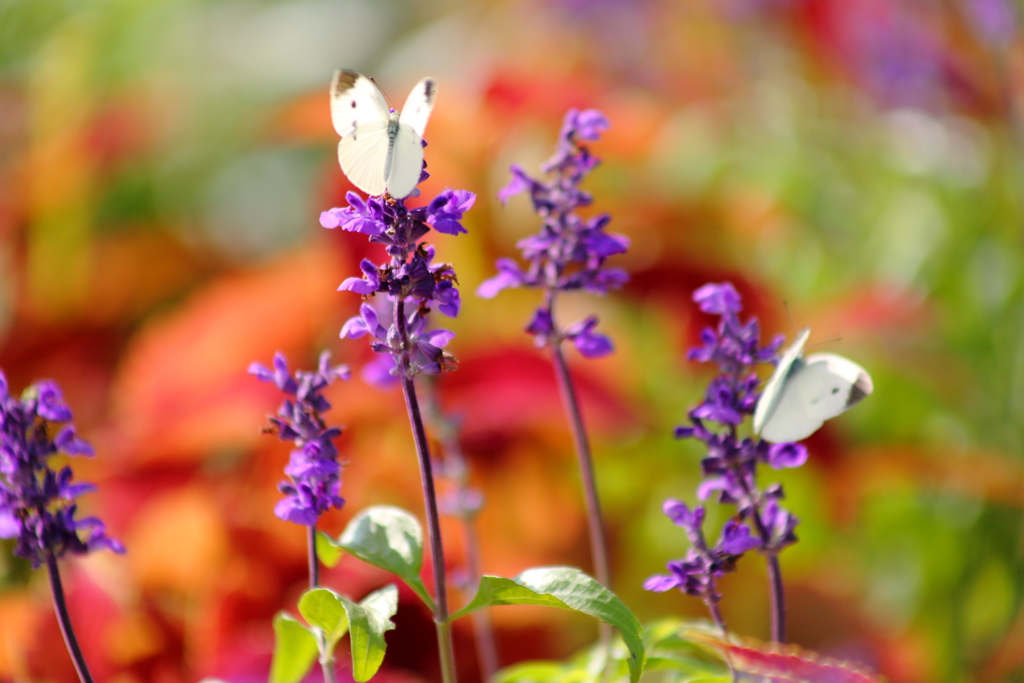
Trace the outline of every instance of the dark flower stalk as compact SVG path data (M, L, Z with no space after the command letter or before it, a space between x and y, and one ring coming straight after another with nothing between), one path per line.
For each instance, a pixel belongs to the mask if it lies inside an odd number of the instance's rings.
M337 378L348 379L350 375L347 365L330 366L330 352L324 351L320 356L317 370L313 372L298 370L291 377L286 359L280 351L274 355L273 370L254 361L248 371L262 381L274 383L286 396L276 415L269 417L269 431L296 445L284 470L289 479L279 484L279 490L287 496L275 505L275 515L282 520L306 526L310 589L319 586L319 562L316 549L317 521L322 514L332 508L341 509L345 501L340 497L341 469L334 441L341 433L341 428L327 427L321 415L332 407L321 393ZM334 682L333 658L329 652L320 658L325 681Z
M577 397L561 348L562 341L570 341L585 358L597 358L611 353L615 348L608 337L595 331L598 320L593 316L564 328L557 324L554 310L558 293L579 290L602 294L625 283L629 278L623 270L603 266L608 257L625 252L630 244L625 237L604 232L611 217L605 213L585 220L576 211L592 204L592 196L580 188L580 183L600 162L583 143L596 141L609 126L607 119L597 110L573 110L566 114L555 153L542 167L542 171L554 175L547 183L534 179L516 164L511 168L513 179L498 195L503 202L513 195L528 190L535 212L543 218L541 232L518 243L529 266L524 270L512 259L504 258L497 260L498 274L480 285L477 294L488 299L508 287L532 287L544 290L544 297L526 331L533 335L537 346L549 348L561 395L571 427L583 483L594 572L599 582L608 587L611 580L605 534L589 443Z
M431 424L440 444L443 457L438 466L438 473L451 481L455 490L440 500L441 513L457 517L463 525L466 559L462 587L469 596L475 595L482 574L480 546L476 525L476 519L483 504L483 493L469 485L469 467L458 439L459 419L453 416L445 415L438 402L435 383L430 383L425 402ZM482 680L489 681L499 668L498 652L488 610L478 610L471 615L477 654Z
M390 260L380 265L364 259L360 265L363 275L345 280L338 290L349 290L369 298L379 293L386 295L387 301L380 312L367 302L361 305L360 314L348 320L340 331L343 338L372 337L371 348L381 355L380 360L363 368L364 379L376 384L386 384L398 379L402 387L420 468L435 583L434 619L437 631L443 681L454 683L456 676L448 607L446 572L433 471L428 442L414 382L416 374L435 374L455 368L455 359L442 350L455 335L445 329L428 329L428 317L432 305L449 317L457 316L461 302L454 268L446 263L434 263L434 248L422 239L432 230L455 236L467 232L461 224L462 216L474 203L476 196L467 191L445 189L425 206L408 208L405 199L396 200L387 195L365 199L352 192L347 193L348 206L321 213L321 225L329 230L337 227L367 235L372 243L383 245ZM379 321L382 314L391 318L387 329ZM421 174L421 182L428 176L425 170ZM419 196L418 189L410 196Z
M57 562L65 553L82 554L104 547L122 555L126 550L119 542L107 536L103 523L97 518L75 519L77 507L73 501L81 495L97 490L95 486L83 483L73 484L73 472L68 465L56 472L49 467L48 458L59 453L90 456L95 453L90 445L76 436L72 415L55 383L48 381L37 382L25 390L20 399L11 396L5 375L0 370L0 538L18 538L14 554L29 560L34 569L45 563L48 570L55 608L63 637L82 683L92 683L92 678L74 633L66 605ZM79 530L90 530L85 541L78 536ZM57 423L69 423L57 430Z
M670 576L652 576L644 586L650 590L662 591L675 587L704 600L710 608L720 599L715 589L715 579L735 568L735 562L745 551L757 548L767 559L772 605L772 640L785 642L785 604L778 552L797 540L794 530L799 521L779 503L785 497L778 483L760 491L755 477L759 462L777 469L801 466L807 459L806 447L797 443L771 444L759 438L739 438L738 427L754 412L757 403L759 380L752 370L754 364L778 362L776 353L783 340L779 335L767 347L759 348L759 326L755 317L742 324L737 314L742 308L739 295L730 283L704 285L693 294L702 311L720 316L719 325L702 331L703 346L689 351L688 359L718 364L720 372L710 383L704 401L688 413L692 426L676 428L676 437L701 439L708 451L701 464L704 479L696 494L703 502L714 495L720 503L737 506L737 515L726 523L721 542L709 550L702 537L703 506L690 512L682 502L666 501L665 513L686 530L694 547L683 561L669 562ZM721 617L711 610L717 624L724 628Z

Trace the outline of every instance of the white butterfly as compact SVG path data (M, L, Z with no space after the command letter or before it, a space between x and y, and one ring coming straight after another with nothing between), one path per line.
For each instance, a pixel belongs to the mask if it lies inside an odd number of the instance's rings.
M806 327L783 355L759 399L754 414L754 432L769 442L781 443L801 440L815 432L825 421L842 413L871 393L873 389L872 380L865 370L848 359L830 353L821 353L802 358L802 352L811 331Z
M334 73L331 85L331 113L333 125L340 137L338 156L341 167L352 183L369 195L380 195L387 191L393 198L400 199L408 196L419 182L423 161L422 137L433 106L436 93L435 80L425 77L411 91L400 114L390 109L380 88L369 78L350 70L339 70Z

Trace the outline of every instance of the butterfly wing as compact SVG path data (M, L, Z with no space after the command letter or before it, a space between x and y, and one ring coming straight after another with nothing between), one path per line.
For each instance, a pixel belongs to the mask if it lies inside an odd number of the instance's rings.
M351 70L336 70L333 76L330 91L331 115L334 128L341 138L357 134L360 125L381 121L386 123L389 118L389 108L383 94L372 80Z
M766 384L756 406L753 421L753 427L756 434L762 434L763 429L776 411L783 397L787 381L809 337L810 329L805 327L783 354L773 374Z
M825 421L842 413L872 392L873 386L870 377L863 368L849 360L833 354L822 353L796 360L782 389L777 405L759 432L762 438L774 444L801 440L813 434Z
M796 359L785 382L782 386L774 409L761 426L758 434L765 440L772 443L782 443L802 440L816 431L824 423L824 419L808 413L805 396L804 383L809 377L805 374L808 368L802 359Z
M433 78L423 78L411 91L401 111L399 122L403 125L409 125L419 138L423 137L426 125L433 108L436 95L436 84Z
M342 137L338 147L338 158L342 169L351 182L362 191L374 196L383 194L386 188L385 167L389 148L388 125L387 120L368 122L358 125L353 134Z
M423 164L423 150L421 138L411 126L400 123L392 147L391 165L387 180L387 188L390 195L399 200L409 195L418 184Z
M872 392L873 386L870 376L862 367L847 359L837 355L826 353L810 355L805 360L805 365L800 374L798 386L807 414L824 420L837 416L854 405Z

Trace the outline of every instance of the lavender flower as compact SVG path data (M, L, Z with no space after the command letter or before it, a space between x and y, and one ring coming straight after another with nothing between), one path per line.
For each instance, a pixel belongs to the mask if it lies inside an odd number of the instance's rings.
M327 229L340 228L368 235L371 242L384 245L390 261L380 265L365 259L361 264L362 277L346 279L338 289L353 291L367 298L385 293L388 302L376 307L367 302L360 307L360 313L347 321L340 332L343 338L371 337L371 348L381 355L381 361L364 367L364 379L381 386L394 378L400 379L412 430L423 486L429 538L434 569L435 598L433 608L438 637L442 676L445 681L454 680L455 664L447 599L447 582L432 462L413 377L421 373L432 375L455 367L455 359L442 350L455 335L446 329L429 329L428 316L433 305L449 318L458 316L461 302L456 275L452 265L434 262L434 249L422 239L432 230L451 235L463 234L462 217L475 203L475 195L467 191L446 189L424 207L408 208L405 199L396 199L386 195L365 200L351 191L347 196L348 206L321 213L321 224ZM387 328L380 320L383 314L390 320ZM421 170L420 182L427 177L426 170ZM409 196L419 196L418 188Z
M0 370L0 538L18 538L14 554L29 560L34 568L46 563L51 556L55 561L67 553L82 554L103 547L123 554L126 550L119 542L107 536L103 523L97 518L74 519L78 508L73 501L82 495L97 490L93 484L73 483L73 471L67 465L58 472L50 469L47 459L60 452L91 457L95 453L88 443L77 437L70 410L65 404L59 387L51 381L37 382L26 389L20 399L11 396L5 375ZM89 533L84 541L79 535L80 529ZM68 423L58 429L56 423Z
M331 229L336 227L368 235L370 241L384 245L391 262L378 265L367 259L361 262L362 277L347 278L338 288L370 297L383 292L394 306L391 312L392 324L386 328L380 322L378 309L368 303L361 305L359 314L346 322L341 331L342 338L372 337L371 347L376 353L389 354L379 363L374 363L364 369L364 378L376 385L387 384L390 378L399 376L405 359L409 377L419 373L436 374L454 367L454 358L442 350L455 335L446 329L427 329L427 315L432 304L447 317L457 317L461 304L455 271L450 264L434 262L435 253L432 246L422 240L431 229L446 234L455 235L467 233L461 223L462 217L475 203L475 195L467 191L446 189L424 207L407 208L404 200L372 197L366 200L351 192L347 194L348 207L332 209L321 214L321 226Z
M570 340L585 357L594 358L610 354L614 349L611 340L594 330L598 320L592 317L561 330L555 325L553 309L556 292L580 290L601 294L622 286L629 278L624 270L603 266L608 257L625 252L630 244L626 237L604 232L611 216L603 214L585 220L575 211L592 203L592 196L580 188L580 183L600 162L582 142L597 141L610 124L602 113L592 109L581 111L573 109L566 114L555 153L542 167L543 173L553 173L554 177L547 183L534 179L516 164L511 167L512 180L498 195L502 202L521 192L529 192L534 210L543 220L540 232L517 243L529 265L524 271L513 259L503 258L497 261L498 274L482 283L476 292L481 297L492 298L503 289L511 287L536 287L546 290L546 296L526 330L533 335L538 347Z
M698 506L691 511L687 505L680 501L671 499L664 502L663 511L675 524L685 530L693 546L684 559L668 563L669 575L653 575L644 584L644 589L660 592L678 588L687 594L703 599L710 606L717 603L721 598L716 586L717 579L734 570L737 560L747 551L762 546L762 541L751 536L749 527L730 519L723 529L721 538L715 546L708 547L702 529L705 513L704 506Z
M1013 3L1008 0L964 0L964 8L974 30L978 37L993 47L1004 49L1013 42L1016 32L1016 11Z
M332 441L342 433L337 427L328 428L320 416L332 406L320 393L337 378L348 379L350 374L346 365L330 367L330 353L325 351L320 355L318 368L315 372L297 371L291 377L285 356L279 352L274 355L272 370L254 361L248 371L262 381L272 382L288 396L281 404L277 416L268 418L274 431L284 440L292 442L298 447L291 452L289 462L284 471L290 480L279 483L279 490L287 496L275 505L275 515L282 520L310 527L315 526L320 515L333 507L340 510L345 501L340 496L340 466L337 460L338 452Z
M676 438L695 438L705 443L706 455L701 462L703 478L696 495L703 502L715 496L719 503L737 506L737 515L726 523L721 541L713 548L708 548L702 536L703 507L691 511L682 503L668 500L664 510L676 523L686 529L693 548L684 560L669 563L670 575L653 576L644 586L650 590L665 590L676 587L705 600L710 607L718 600L714 580L733 567L736 559L746 551L757 548L768 557L773 581L773 600L777 608L773 632L777 640L784 638L781 601L781 579L778 575L777 553L796 541L797 518L780 506L784 496L781 486L775 484L762 491L757 486L757 466L760 462L776 469L801 466L807 460L807 449L799 443L770 444L758 438L740 437L737 428L754 413L758 398L759 377L752 371L755 364L777 362L777 352L783 340L780 334L767 347L759 347L759 325L755 317L742 322L738 315L742 308L740 296L729 282L705 285L694 292L693 298L703 312L720 316L718 326L701 331L702 345L689 351L688 359L718 364L720 373L710 382L703 401L689 412L690 425L676 428Z

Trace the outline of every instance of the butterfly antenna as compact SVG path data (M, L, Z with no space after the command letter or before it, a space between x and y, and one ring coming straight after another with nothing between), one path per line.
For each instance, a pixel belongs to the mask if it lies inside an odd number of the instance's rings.
M390 110L395 111L394 103L384 90L382 89L373 77L368 77L376 86L377 84L378 89L384 97L388 104Z
M808 350L828 344L842 341L841 335L837 334L836 335L828 339L823 340L810 345L807 348Z
M791 325L794 336L798 335L799 331L794 318L791 311L787 300L783 300L783 305L786 311L787 316Z

